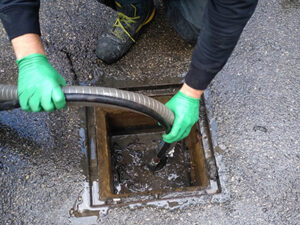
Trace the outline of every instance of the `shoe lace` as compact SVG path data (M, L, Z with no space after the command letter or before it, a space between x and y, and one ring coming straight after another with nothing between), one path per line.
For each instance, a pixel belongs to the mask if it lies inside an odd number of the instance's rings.
M131 29L133 24L137 23L136 19L137 20L140 19L140 16L136 16L132 17L127 16L124 14L120 12L117 12L117 16L118 16L116 21L113 26L114 28L112 32L111 33L115 35L118 39L124 40L123 36L122 38L123 31L134 43L135 41L130 34L126 29L127 28ZM125 24L126 28L124 26ZM121 29L116 29L119 28Z

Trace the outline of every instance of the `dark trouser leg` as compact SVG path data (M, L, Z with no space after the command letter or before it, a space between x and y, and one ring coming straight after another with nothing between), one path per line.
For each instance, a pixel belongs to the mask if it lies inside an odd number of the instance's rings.
M167 8L167 14L170 22L173 26L179 35L186 41L190 43L195 44L197 40L200 31L202 27L204 10L206 6L208 0L166 0Z
M146 14L147 14L149 8L153 8L153 1L151 0L97 0L98 2L107 6L118 11L120 11L126 15L129 16L133 16L134 12L132 11L134 10L131 5L134 5L136 10L136 15L139 16L143 16ZM117 6L118 4L122 6L123 7L119 8Z
M96 0L99 2L102 4L103 4L113 9L117 9L116 8L114 1L115 0Z

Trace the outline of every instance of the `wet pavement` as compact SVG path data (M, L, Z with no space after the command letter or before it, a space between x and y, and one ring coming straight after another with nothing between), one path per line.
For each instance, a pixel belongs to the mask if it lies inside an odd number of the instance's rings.
M244 32L233 54L225 67L212 83L205 94L212 133L214 148L222 179L222 190L225 194L184 209L171 211L147 207L136 210L131 210L125 207L111 210L107 216L99 219L102 224L292 224L298 224L300 220L300 153L299 143L300 123L299 113L300 107L300 5L298 1L284 0L262 0ZM84 148L82 127L85 127L81 108L72 107L53 113L30 114L17 110L0 113L0 224L96 224L97 217L78 220L69 217L69 212L77 196L83 188L85 177L81 166L84 160ZM137 43L124 58L117 63L109 66L100 62L94 54L97 36L108 28L114 19L114 14L111 10L100 5L95 1L75 1L42 1L41 10L41 26L47 53L51 62L66 79L69 84L77 84L113 86L162 83L185 72L188 67L192 46L183 42L168 23L162 7L151 24L145 28ZM1 83L17 83L17 71L12 50L4 32L0 32L0 69Z

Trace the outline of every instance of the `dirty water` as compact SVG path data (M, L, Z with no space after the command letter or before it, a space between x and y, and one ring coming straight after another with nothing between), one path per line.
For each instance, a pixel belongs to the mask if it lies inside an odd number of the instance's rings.
M111 153L112 163L113 185L115 194L136 193L148 191L163 190L168 190L176 188L190 186L190 165L189 152L182 142L178 142L176 146L173 154L169 155L168 162L164 168L155 172L150 171L147 165L155 154L156 149L158 146L162 136L162 133L158 132L159 133L148 133L131 135L113 136L111 139Z

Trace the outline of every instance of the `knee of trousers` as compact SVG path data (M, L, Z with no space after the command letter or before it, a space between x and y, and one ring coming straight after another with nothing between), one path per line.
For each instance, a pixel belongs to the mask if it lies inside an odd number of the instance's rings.
M178 34L186 41L193 44L196 43L198 37L203 23L203 16L208 0L188 0L190 1L182 0L166 0L167 8L167 15L171 24L172 24Z

